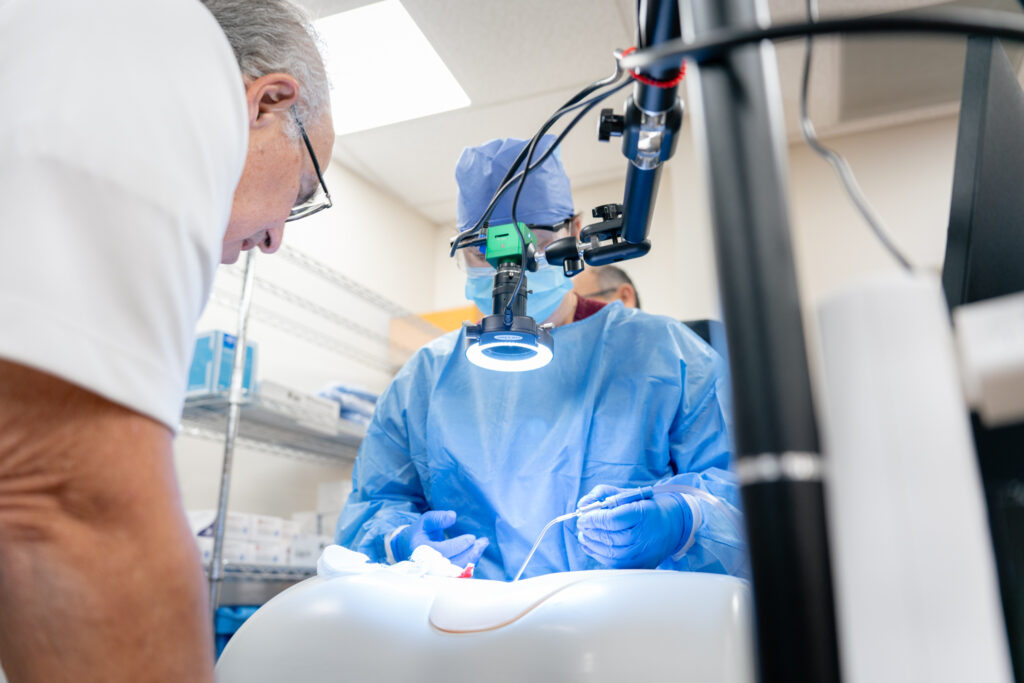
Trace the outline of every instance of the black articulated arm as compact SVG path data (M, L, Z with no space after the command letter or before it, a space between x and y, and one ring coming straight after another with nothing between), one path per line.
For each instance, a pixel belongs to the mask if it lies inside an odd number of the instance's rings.
M584 262L596 267L646 255L651 247L648 235L659 184L662 165L674 152L683 117L683 109L677 93L684 67L678 58L672 57L650 64L634 72L633 92L626 102L624 115L615 115L612 109L602 109L598 132L599 140L607 142L613 137L623 137L622 150L628 161L623 203L603 205L593 209L593 217L601 220L583 229L577 241L575 236L559 240L549 246L546 253L548 262L562 265L566 275L571 277L582 271ZM646 49L679 39L682 34L677 0L638 0L636 49Z
M670 58L645 67L637 73L632 96L627 101L622 125L623 153L629 161L623 203L622 237L627 243L638 244L647 239L663 162L669 159L675 150L677 135L682 123L683 112L677 91L682 68L681 60ZM679 39L681 35L680 20L677 0L638 0L637 48L644 49Z

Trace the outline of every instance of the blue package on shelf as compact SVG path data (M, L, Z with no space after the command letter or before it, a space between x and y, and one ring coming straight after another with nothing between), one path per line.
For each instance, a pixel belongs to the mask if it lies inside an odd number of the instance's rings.
M360 412L347 410L342 408L339 413L340 418L353 422L367 428L372 420L372 416L368 416Z
M215 633L215 639L216 656L219 657L227 643L235 632L240 628L242 624L258 610L260 606L222 606L217 608L214 627Z
M374 412L378 395L361 388L341 383L333 383L318 392L318 396L328 398L340 404L340 417L367 425ZM365 418L365 421L359 418Z
M235 353L236 337L226 332L217 330L201 334L196 339L193 357L188 377L187 394L189 396L227 392L230 388L231 377ZM246 393L252 388L257 365L258 350L256 344L247 342L243 382L243 387Z
M318 394L330 398L337 396L349 396L357 398L372 404L375 404L379 397L379 395L356 385L352 385L340 382L335 382L323 388Z

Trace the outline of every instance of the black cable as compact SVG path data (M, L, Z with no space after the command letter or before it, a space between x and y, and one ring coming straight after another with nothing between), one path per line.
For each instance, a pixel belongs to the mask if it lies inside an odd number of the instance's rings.
M574 117L536 163L531 165L530 161L542 134L535 135L528 147L524 171L517 176L520 180L511 205L511 217L520 241L520 246L524 255L526 250L524 237L519 229L516 211L519 198L524 186L529 171L541 165L558 147L566 136L579 122L588 113L598 104L611 95L632 84L632 79L628 79L622 83L597 96L577 106L585 105L581 111ZM525 262L524 267L520 274L515 290L506 307L505 314L505 325L512 323L510 319L512 305L521 289L525 276Z
M570 99L571 104L564 105L551 116L531 138L531 145L535 145L543 136L561 117L570 112L581 107L587 107L587 111L596 103L603 100L629 83L628 81L585 101L580 101L579 94ZM473 230L477 229L488 220L500 198L522 174L511 175L520 164L528 152L528 148L524 147L503 180L498 190L481 217L474 226ZM540 164L543 160L539 160L524 172L528 172ZM593 84L580 92L594 92Z
M807 35L802 75L799 105L799 117L802 135L809 147L828 162L833 167L850 199L881 243L905 270L912 271L913 267L903 253L897 248L888 235L880 219L867 200L857 182L851 167L843 156L820 142L808 112L809 86L813 45L813 38ZM818 21L817 0L806 0L806 4L809 21L813 23Z
M620 55L616 52L616 67L614 72L610 76L592 83L577 93L559 108L554 116L579 102L583 99L602 87L612 84L622 76L622 72L618 66L618 62ZM514 173L522 162L527 150L524 148L517 157L506 173L500 185L502 185L510 180ZM546 128L542 128L542 134L546 132Z
M616 69L610 76L592 83L574 95L561 106L541 127L531 140L540 139L560 117L578 107L581 100L603 87L612 84L621 77L623 72L618 68L618 62L620 55L616 52ZM502 180L497 191L485 211L472 228L462 233L466 234L478 230L489 218L499 199L511 185L516 171L522 163L528 149L524 147L510 166ZM455 250L462 239L461 235L456 237L451 254L454 255Z
M514 176L511 175L521 163L529 148L524 147L513 163L502 182L482 214L473 227L461 232L452 242L450 256L454 256L462 241L474 234L488 221L499 200L515 181L521 177L523 172ZM569 100L572 104L567 103L561 107L543 124L541 128L530 140L531 145L541 138L561 116L582 106L601 101L611 94L621 89L622 85L629 84L628 80L626 83L616 87L590 100L580 103L579 93ZM551 154L550 149L542 158L530 166L526 172L540 165ZM594 86L605 81L599 81L583 89L581 93L589 93L594 91Z
M962 35L984 35L1024 43L1024 16L1007 11L959 8L939 8L860 17L837 18L818 21L782 24L761 28L757 27L716 30L697 40L676 39L632 53L620 60L620 67L627 71L641 69L668 58L690 58L700 62L718 58L738 47L767 40L775 41L841 33L850 34L877 33L917 33Z
M583 112L574 119L570 126L574 126L583 115L588 112L597 104L616 92L631 84L632 80L626 80L605 92L595 96L589 100L562 107L548 119L534 138L538 140L563 115L581 107L585 107ZM491 200L488 206L473 227L462 232L453 239L450 253L453 257L462 240L471 237L491 215L498 201L513 184L522 177L523 171L518 173L500 186ZM539 160L529 165L528 169L533 170L544 162L553 152L557 145L556 141ZM566 136L564 131L557 139L559 143Z

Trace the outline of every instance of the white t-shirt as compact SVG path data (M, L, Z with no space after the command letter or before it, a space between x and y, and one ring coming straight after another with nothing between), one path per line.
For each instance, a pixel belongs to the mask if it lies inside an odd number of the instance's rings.
M196 0L0 0L0 283L0 357L45 371L175 428L179 420L196 323L209 294L231 208L233 194L245 163L248 129L242 77L226 37L208 10Z

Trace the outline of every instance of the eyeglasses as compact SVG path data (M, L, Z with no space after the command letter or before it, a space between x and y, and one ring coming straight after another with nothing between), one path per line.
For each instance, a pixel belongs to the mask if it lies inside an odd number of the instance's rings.
M306 148L309 154L321 188L323 192L323 197L315 195L305 202L292 208L286 222L294 221L314 214L331 207L333 204L328 191L317 159L310 141L302 123L294 109L292 112L299 129Z
M618 288L616 286L611 288L607 288L585 294L579 295L584 298L593 299L605 296L617 292Z

